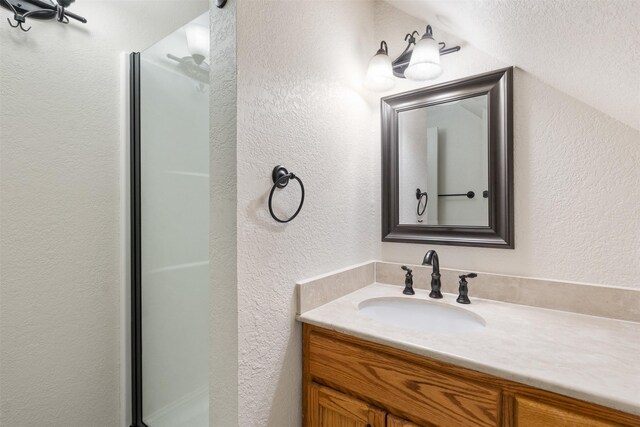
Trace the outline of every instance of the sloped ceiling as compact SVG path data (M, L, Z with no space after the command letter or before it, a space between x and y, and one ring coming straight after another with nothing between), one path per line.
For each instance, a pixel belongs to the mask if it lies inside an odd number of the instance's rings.
M568 94L636 129L640 129L640 0L384 0L396 8L454 34L479 49L503 62L519 67L555 88Z

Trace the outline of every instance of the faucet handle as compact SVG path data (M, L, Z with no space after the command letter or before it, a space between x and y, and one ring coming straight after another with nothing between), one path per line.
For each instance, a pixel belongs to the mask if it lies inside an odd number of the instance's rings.
M477 277L477 273L467 273L459 276L460 280L459 285L459 295L456 301L462 304L470 304L470 301L468 297L468 284L466 280L468 278L473 278Z
M403 294L408 295L413 295L416 293L413 289L413 281L412 270L408 268L409 267L403 265L401 270L407 271L406 275L405 276L405 287L403 291Z

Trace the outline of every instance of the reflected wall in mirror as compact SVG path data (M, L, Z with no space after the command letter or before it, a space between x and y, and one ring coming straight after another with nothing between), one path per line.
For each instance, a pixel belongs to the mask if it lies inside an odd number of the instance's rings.
M513 153L512 128L512 67L484 74L383 98L381 104L382 126L382 208L382 241L436 243L453 245L513 248Z
M488 185L488 129L487 94L406 111L398 113L399 149L399 206L400 224L489 226Z

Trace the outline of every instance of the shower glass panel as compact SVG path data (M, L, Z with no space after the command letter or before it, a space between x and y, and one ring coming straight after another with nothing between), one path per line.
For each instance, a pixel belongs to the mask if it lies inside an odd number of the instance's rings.
M141 289L142 419L150 427L191 427L208 426L208 360L209 208L209 117L208 54L209 14L206 13L149 48L140 53L140 253Z

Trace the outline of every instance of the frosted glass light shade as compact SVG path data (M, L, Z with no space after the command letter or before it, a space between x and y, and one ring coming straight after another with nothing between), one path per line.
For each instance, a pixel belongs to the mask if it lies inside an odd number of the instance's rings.
M210 47L209 29L207 27L197 24L189 24L185 29L188 47L192 56L196 62L200 63L205 59L209 57Z
M370 61L365 80L365 88L375 91L384 91L389 90L395 86L395 82L393 73L391 60L387 54L383 53L377 53Z
M404 73L406 78L415 81L424 81L433 79L439 76L441 73L439 45L433 38L425 34L421 40L417 43L412 53L409 65Z

